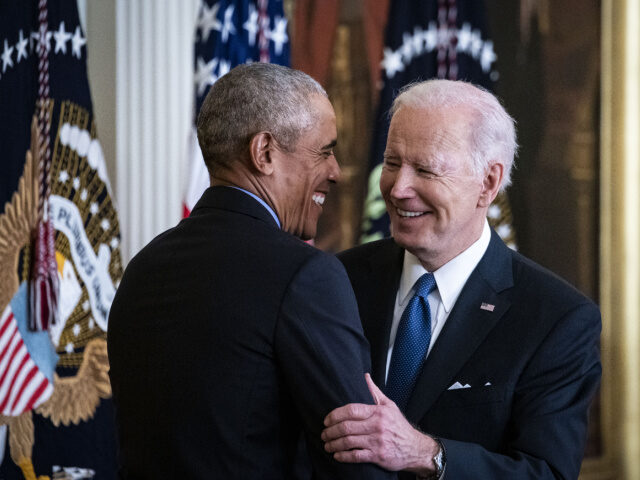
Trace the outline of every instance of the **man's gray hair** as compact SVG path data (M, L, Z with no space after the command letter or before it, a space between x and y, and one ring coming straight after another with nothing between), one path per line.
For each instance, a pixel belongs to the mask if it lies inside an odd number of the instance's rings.
M263 131L270 132L281 147L288 151L293 151L303 131L311 127L315 121L312 100L315 95L327 96L325 90L313 79L302 72L278 65L263 63L254 63L237 66L222 77L213 85L203 103L197 121L197 135L206 166L211 173L214 166L227 166L238 157L248 152L250 139L256 134Z
M472 168L475 175L481 176L485 174L491 162L496 160L503 164L504 170L501 190L507 189L511 182L511 172L518 146L516 140L515 121L506 111L496 97L486 90L467 82L438 79L434 79L408 85L403 88L393 103L390 113L395 114L400 108L430 109L464 107L471 112L470 151L473 162Z

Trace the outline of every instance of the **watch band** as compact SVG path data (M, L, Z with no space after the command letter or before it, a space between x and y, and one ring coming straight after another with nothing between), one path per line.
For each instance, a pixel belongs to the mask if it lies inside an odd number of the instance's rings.
M446 455L444 446L440 439L429 435L438 445L439 449L435 456L432 459L436 469L435 473L427 477L423 476L416 476L417 480L438 480L443 477L446 465Z

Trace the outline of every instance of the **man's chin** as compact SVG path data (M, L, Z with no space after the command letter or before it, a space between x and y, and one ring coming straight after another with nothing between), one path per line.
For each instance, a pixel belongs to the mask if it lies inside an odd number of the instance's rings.
M392 228L392 235L396 243L401 247L413 253L415 251L419 251L423 249L424 240L423 236L419 234L414 231L408 231L402 228Z
M392 221L390 227L391 234L395 237L403 237L409 241L414 240L421 237L421 230L420 225L416 222L411 222Z
M290 233L304 241L308 242L314 239L317 233L317 226L313 228L306 227L300 230L293 231L288 229L289 233Z

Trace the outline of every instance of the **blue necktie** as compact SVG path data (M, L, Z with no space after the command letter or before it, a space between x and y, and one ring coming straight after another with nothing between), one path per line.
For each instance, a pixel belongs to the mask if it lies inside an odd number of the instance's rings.
M403 412L415 384L428 350L431 338L431 313L427 298L428 294L436 288L435 278L432 273L424 273L415 284L415 292L404 311L401 317L395 339L389 371L385 390L388 397L394 401Z

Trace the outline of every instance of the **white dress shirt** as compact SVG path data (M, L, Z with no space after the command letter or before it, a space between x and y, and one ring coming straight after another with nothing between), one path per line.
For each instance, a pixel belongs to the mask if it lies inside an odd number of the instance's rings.
M433 272L437 287L427 297L431 313L431 339L427 354L429 354L467 280L487 250L491 237L491 231L486 219L485 224L480 238L463 252ZM405 250L403 266L399 287L396 298L387 359L385 381L388 374L396 335L400 319L409 301L413 297L417 280L427 271L421 264L417 257Z

